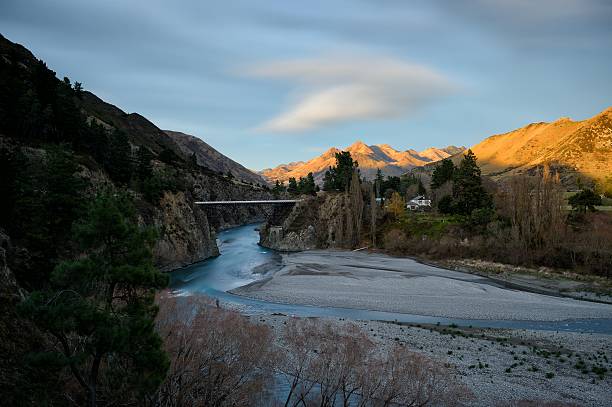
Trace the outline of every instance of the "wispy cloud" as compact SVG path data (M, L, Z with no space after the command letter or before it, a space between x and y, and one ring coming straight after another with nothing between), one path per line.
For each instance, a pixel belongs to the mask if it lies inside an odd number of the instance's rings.
M286 110L258 127L259 131L272 132L301 132L337 123L359 120L394 118L405 116L441 97L445 96L452 92L456 87L448 78L430 68L395 59L371 55L366 57L357 57L305 59L264 64L251 69L250 74L264 78L290 81L295 87L294 99Z

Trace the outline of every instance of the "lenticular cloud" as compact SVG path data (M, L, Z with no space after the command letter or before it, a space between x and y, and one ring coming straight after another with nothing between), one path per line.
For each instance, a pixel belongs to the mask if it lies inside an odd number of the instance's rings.
M357 120L395 118L407 115L421 107L452 92L455 88L451 81L429 68L394 59L375 57L361 58L328 58L288 61L266 64L254 68L251 72L255 76L272 79L290 81L296 85L295 98L286 110L260 126L259 130L269 132L300 132L318 128L331 124Z

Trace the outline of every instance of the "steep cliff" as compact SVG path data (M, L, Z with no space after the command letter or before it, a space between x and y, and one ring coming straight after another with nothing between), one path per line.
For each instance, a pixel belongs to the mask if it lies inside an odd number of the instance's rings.
M320 193L315 197L307 197L290 209L280 208L260 230L260 242L262 246L282 251L297 251L321 248L355 248L361 240L362 226L364 222L364 215L367 211L364 202L361 187L357 191L342 193Z

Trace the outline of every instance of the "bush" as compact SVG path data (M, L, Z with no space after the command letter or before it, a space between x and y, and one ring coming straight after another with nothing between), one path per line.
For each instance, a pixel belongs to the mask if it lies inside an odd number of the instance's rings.
M385 234L384 239L384 245L385 249L393 253L401 253L405 251L408 247L408 240L405 234L400 230L396 229L392 229Z

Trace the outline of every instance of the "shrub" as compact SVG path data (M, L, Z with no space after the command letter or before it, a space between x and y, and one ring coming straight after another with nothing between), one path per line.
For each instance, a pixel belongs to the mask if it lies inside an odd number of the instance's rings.
M385 249L393 253L401 253L408 249L408 240L405 234L400 230L396 229L392 229L385 234L384 239L384 245Z

